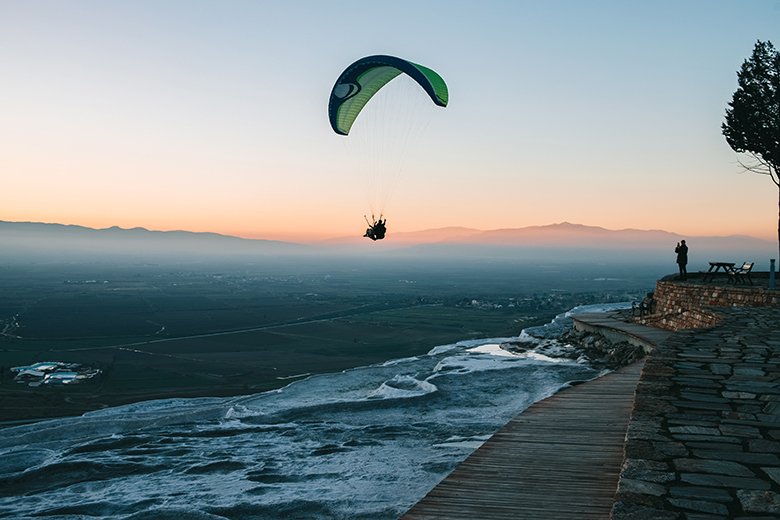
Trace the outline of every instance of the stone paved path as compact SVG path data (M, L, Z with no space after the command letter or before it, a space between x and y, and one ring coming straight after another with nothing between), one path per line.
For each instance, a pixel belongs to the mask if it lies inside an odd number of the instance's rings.
M726 319L714 329L678 332L661 343L647 360L636 394L634 410L627 434L626 453L612 516L616 520L684 519L691 520L780 518L780 308L734 308L724 311Z
M670 331L625 321L632 314L626 313L623 318L617 311L608 313L585 313L572 316L575 326L582 330L589 330L616 341L624 341L641 346L648 352L652 351L661 343L674 333Z

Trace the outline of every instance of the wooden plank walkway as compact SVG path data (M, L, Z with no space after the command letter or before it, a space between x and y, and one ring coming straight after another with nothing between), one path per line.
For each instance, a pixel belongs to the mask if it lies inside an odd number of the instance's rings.
M405 520L445 519L449 520L536 519L608 519L612 506L624 453L623 448L635 390L644 364L642 360L600 378L563 390L551 397L535 404L514 418L462 463L401 518Z

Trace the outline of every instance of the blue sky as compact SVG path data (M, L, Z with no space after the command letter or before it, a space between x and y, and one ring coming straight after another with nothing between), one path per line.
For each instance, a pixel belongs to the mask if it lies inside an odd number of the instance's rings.
M360 231L367 206L364 184L368 172L345 156L344 138L331 132L326 113L328 93L340 71L358 57L390 53L436 69L450 85L450 104L445 110L430 108L424 133L409 150L386 207L392 229L410 231L451 225L490 229L568 221L612 228L666 229L686 234L749 234L772 239L777 223L777 188L766 178L742 173L719 131L726 105L736 87L736 72L758 38L780 44L780 1L574 1L396 2L296 1L0 1L0 114L0 170L5 190L0 219L206 231L270 238L311 236L311 218L321 221L319 234L335 236Z

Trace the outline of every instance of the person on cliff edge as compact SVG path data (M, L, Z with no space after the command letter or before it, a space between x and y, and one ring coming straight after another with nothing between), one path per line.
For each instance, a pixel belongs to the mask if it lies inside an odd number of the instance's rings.
M679 280L686 280L687 276L688 248L685 240L682 240L676 244L675 252L677 255L676 261L678 265L679 269Z

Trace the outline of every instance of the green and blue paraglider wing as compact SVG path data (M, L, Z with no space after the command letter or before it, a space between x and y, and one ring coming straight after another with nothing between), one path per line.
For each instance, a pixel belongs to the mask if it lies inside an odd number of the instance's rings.
M352 64L343 71L336 82L331 93L328 107L330 123L335 132L342 135L348 135L353 124L363 108L374 95L393 79L403 72L416 81L425 91L436 105L444 107L448 104L448 91L446 83L436 72L426 67L393 56L377 55L363 58Z

